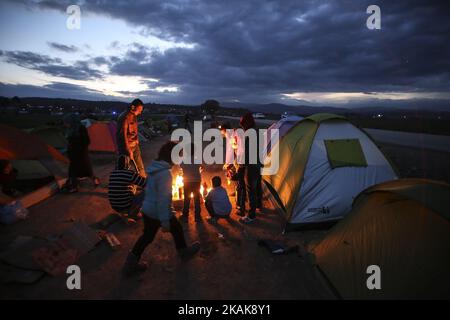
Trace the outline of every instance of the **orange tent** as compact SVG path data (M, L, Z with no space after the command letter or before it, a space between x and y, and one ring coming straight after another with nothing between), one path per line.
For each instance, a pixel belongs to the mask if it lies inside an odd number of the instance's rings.
M38 136L22 131L16 128L3 125L0 125L0 159L10 160L15 168L18 169L18 179L24 182L39 179L51 178L52 182L46 184L38 187L18 198L11 198L0 192L0 202L4 205L19 199L23 207L29 207L47 198L56 193L66 180L68 159L62 155L59 151L43 142Z
M58 160L65 163L68 163L67 158L54 148L46 144L37 136L27 133L16 128L4 125L0 125L0 159L13 160L29 160L52 159Z
M114 122L94 122L87 127L88 132L90 140L89 151L105 152L116 152L117 148L115 139L116 125Z

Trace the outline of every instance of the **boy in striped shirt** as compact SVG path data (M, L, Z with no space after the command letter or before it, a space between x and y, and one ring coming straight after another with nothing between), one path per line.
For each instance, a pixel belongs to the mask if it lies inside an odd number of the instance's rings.
M126 156L122 155L118 158L115 170L111 172L109 179L108 192L108 197L111 207L120 214L127 215L131 217L139 217L142 204L144 197L144 192L136 193L136 187L144 187L146 183L146 177L142 176L130 169L129 158Z

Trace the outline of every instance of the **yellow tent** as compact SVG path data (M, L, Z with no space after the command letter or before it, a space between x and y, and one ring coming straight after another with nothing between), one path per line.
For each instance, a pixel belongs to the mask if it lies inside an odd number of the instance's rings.
M434 181L419 179L401 179L376 185L362 192L355 200L352 211L339 223L331 231L313 250L319 268L343 299L419 299L450 298L450 185ZM381 289L369 290L367 284L368 277L367 268L372 265L379 267Z

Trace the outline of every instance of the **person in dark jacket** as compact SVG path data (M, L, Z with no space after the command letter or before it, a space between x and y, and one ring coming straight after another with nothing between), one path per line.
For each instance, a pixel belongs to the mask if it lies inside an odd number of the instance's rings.
M239 165L239 169L238 171L241 178L240 183L245 184L245 192L244 197L249 199L249 210L246 216L242 217L239 221L245 224L251 224L256 218L256 210L261 211L262 207L262 187L261 182L262 182L260 170L261 170L261 164L259 160L259 154L253 155L250 155L252 148L250 148L250 141L248 137L246 137L244 143L244 163ZM244 131L250 130L255 128L255 122L252 114L249 112L240 118L240 125ZM258 154L259 151L259 135L256 131L256 141L257 143L256 148ZM245 203L246 199L244 199L242 203L241 212L245 212ZM252 156L256 159L256 163L252 163Z
M146 176L142 159L138 136L138 124L137 117L143 112L143 102L139 99L133 100L128 109L121 114L118 118L117 125L116 138L119 155L123 155L128 157L135 163L137 172L142 176Z
M170 232L174 240L177 251L181 259L185 260L194 256L200 250L200 245L197 241L188 247L184 235L183 228L175 215L172 204L172 179L171 168L173 164L171 157L172 149L177 143L170 141L161 147L158 154L158 158L150 164L147 170L149 177L145 189L145 197L142 208L144 227L143 233L137 241L128 256L124 266L123 270L126 275L132 275L133 273L145 271L147 268L147 263L139 261L143 252L150 243L152 243L159 229L165 232Z
M195 163L195 144L191 143L189 148L190 156L190 164L183 163L179 165L183 172L183 181L184 185L183 190L184 197L182 214L181 219L185 221L188 221L191 199L191 194L193 195L195 212L195 221L201 221L201 210L200 201L201 197L200 190L202 178L201 177L201 173L203 170L203 165Z
M69 164L69 176L63 190L70 193L77 192L78 190L78 178L83 177L90 177L95 187L97 187L100 183L99 178L94 175L88 152L88 147L90 143L90 139L86 128L82 124L78 116L74 114L69 114L63 119L64 123L67 128L67 139L68 143L67 152L70 163Z

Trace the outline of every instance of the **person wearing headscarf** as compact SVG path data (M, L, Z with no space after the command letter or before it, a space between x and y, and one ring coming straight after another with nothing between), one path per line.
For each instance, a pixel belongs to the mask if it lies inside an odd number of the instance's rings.
M67 129L66 137L68 142L67 152L70 163L69 164L69 177L64 188L64 190L70 193L77 192L78 190L78 178L83 177L90 177L95 187L97 187L100 183L99 178L94 175L88 152L88 147L90 143L90 139L86 128L82 124L79 117L75 114L67 114L63 120L64 124Z

